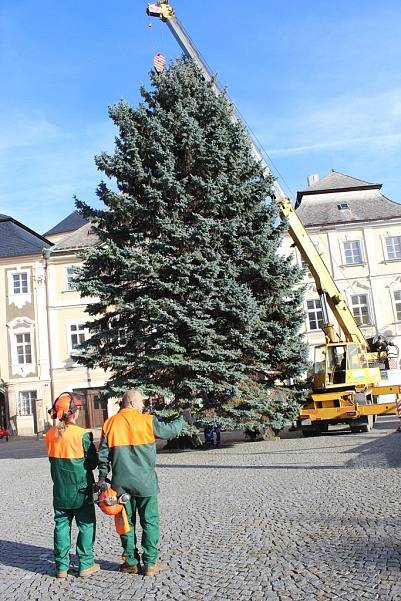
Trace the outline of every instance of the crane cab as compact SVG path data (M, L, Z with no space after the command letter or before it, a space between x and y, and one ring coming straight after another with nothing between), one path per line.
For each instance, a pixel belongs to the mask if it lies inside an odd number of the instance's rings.
M314 369L314 387L319 390L327 390L352 386L367 386L375 384L380 381L380 371L377 367L373 368L369 367L367 350L364 345L352 342L346 342L342 343L330 343L315 348Z

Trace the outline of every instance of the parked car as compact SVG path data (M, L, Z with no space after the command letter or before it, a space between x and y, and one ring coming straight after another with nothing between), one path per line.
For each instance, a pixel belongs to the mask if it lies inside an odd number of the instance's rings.
M0 428L0 439L5 438L7 442L8 440L11 435L9 431L1 427Z

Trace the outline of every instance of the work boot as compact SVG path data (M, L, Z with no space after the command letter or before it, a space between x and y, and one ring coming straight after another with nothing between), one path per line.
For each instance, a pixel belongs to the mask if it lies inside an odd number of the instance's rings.
M155 576L161 572L167 569L167 566L164 565L159 562L155 564L150 566L146 566L144 569L144 576Z
M100 565L95 563L90 567L86 569L79 572L79 576L82 577L87 577L100 571Z
M119 570L121 572L131 574L140 574L140 567L138 564L130 565L125 562L124 563L120 565Z
M67 578L68 574L68 572L66 571L58 571L56 574L56 578L59 579L63 579Z

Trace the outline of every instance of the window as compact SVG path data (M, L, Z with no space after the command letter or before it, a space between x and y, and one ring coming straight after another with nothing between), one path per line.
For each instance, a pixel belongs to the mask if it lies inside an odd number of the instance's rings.
M347 360L349 369L365 369L369 367L369 366L366 354L366 350L359 344L347 344L347 350L348 358Z
M394 291L394 302L396 314L396 317L397 321L401 321L401 290L397 290L399 291Z
M120 315L115 315L109 318L108 327L111 333L111 335L109 339L109 343L117 348L122 348L126 346L128 342L128 325L121 326L120 323L122 320Z
M16 268L13 270L8 270L7 274L7 278L8 300L10 304L14 304L18 309L22 309L24 305L32 301L31 296L31 284L30 277L31 269L25 268L22 270Z
M76 274L76 268L72 266L66 268L66 290L68 291L75 290L75 285L74 278Z
M12 278L13 294L28 294L28 272L20 272L18 273L13 273Z
M34 404L37 399L37 391L23 391L19 392L18 403L18 407L17 411L19 416L30 416L34 414Z
M362 258L362 254L361 243L359 240L357 240L344 242L345 263L348 265L353 264L359 264L363 262Z
M17 358L18 364L32 364L31 334L28 333L15 334L16 340Z
M323 314L320 301L319 299L307 300L307 311L309 327L309 330L318 330L322 328L323 324Z
M345 210L350 208L348 204L349 203L344 202L342 203L341 203L337 205L339 210Z
M85 341L85 323L74 323L69 325L70 347L71 351L77 349L81 343Z
M35 322L31 319L27 317L17 317L7 323L9 333L11 357L11 371L13 375L26 378L29 374L34 375L36 370L35 347ZM19 401L17 397L16 403ZM27 295L21 295L20 297Z
M386 247L387 259L392 260L401 259L401 236L397 236L393 237L389 237L385 238Z
M369 311L368 301L368 297L365 293L361 295L352 295L351 298L352 311L356 321L358 325L366 325L371 323Z
M123 348L127 346L128 340L128 327L122 327L117 329L117 344L118 348Z

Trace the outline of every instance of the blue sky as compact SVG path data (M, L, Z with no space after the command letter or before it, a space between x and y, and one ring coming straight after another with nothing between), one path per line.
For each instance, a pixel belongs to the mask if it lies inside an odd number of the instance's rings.
M383 183L383 193L401 203L401 4L395 0L298 0L254 2L204 0L200 2L177 0L174 5L181 20L212 69L216 72L249 125L262 143L292 196L306 185L306 175L314 173L324 175L333 169L370 181ZM115 132L107 114L107 107L122 98L136 105L140 83L147 83L154 53L161 51L169 60L179 55L180 51L166 26L154 19L150 28L143 0L40 0L0 0L0 213L10 214L40 232L46 231L73 210L73 195L96 205L95 189L102 176L94 167L93 156L103 150L112 151Z

